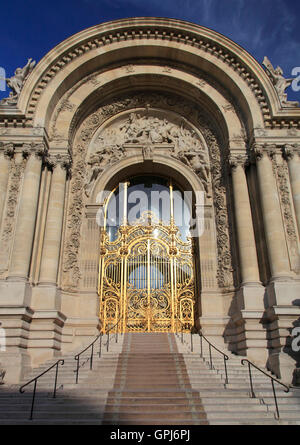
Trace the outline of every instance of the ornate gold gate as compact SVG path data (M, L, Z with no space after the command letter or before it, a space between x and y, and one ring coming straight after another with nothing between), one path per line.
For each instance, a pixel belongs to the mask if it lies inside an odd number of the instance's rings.
M122 332L163 332L190 331L194 324L194 271L192 245L192 238L183 243L179 236L179 232L172 217L170 225L165 225L156 219L155 215L148 210L133 225L129 225L125 222L118 230L118 235L115 241L110 241L107 232L103 229L101 235L99 276L100 320L104 332L116 325L119 320L118 330Z

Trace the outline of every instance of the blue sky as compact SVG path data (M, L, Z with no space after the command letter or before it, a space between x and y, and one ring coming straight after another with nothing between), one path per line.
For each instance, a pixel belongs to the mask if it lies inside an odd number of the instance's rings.
M128 17L154 16L176 18L193 22L213 29L230 38L245 48L261 63L266 54L275 66L280 65L284 71L285 77L291 77L291 72L294 67L300 66L300 3L296 0L60 0L45 1L37 0L22 0L7 1L2 0L1 13L0 66L6 69L7 78L12 76L16 67L25 65L28 56L38 61L52 48L69 36L86 28L106 21ZM300 92L293 92L290 87L287 94L290 100L300 100ZM8 92L0 92L0 97L6 97Z

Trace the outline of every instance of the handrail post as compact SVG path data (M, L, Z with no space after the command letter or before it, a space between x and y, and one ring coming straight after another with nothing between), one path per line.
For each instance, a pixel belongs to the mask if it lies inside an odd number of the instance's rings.
M77 362L76 377L76 384L78 384L79 370L79 364L80 356L77 356Z
M225 376L225 384L228 384L229 383L227 369L227 365L226 361L227 361L225 354L224 356L224 360Z
M57 380L58 370L58 366L59 362L57 362L56 367L55 379L54 388L53 398L56 398L56 394Z
M248 362L248 366L249 374L250 384L251 398L255 398L256 397L254 392L252 378L251 370L251 366L250 362Z
M35 379L34 382L33 396L32 398L31 411L29 420L32 420L33 418L33 411L35 399L36 389L37 383L37 379Z
M274 385L274 381L273 379L271 380L272 384L273 394L275 403L277 418L276 416L277 420L279 420L280 416L279 414L279 410L277 400L276 393Z
M90 362L90 370L94 369L93 368L93 356L94 348L94 344L93 342L92 347Z
M213 369L212 360L211 345L209 342L209 349L210 363L210 369L212 370Z
M107 353L109 350L109 343L110 335L108 330L107 335Z
M200 349L201 347L200 351L200 355L202 359L203 357L203 343L202 334L199 334L200 338Z
M101 333L100 332L100 336L99 339L100 337L99 346L99 358L101 358L101 354L102 344L102 338L103 334Z

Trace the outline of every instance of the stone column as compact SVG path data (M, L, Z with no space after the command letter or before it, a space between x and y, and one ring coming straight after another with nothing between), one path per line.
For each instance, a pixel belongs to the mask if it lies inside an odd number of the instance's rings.
M247 180L245 172L245 167L247 159L247 155L233 155L230 159L230 165L232 169L232 179L237 236L239 257L239 263L242 283L237 293L237 306L238 310L232 317L237 329L238 335L235 341L235 347L237 352L261 363L265 364L267 357L267 343L264 330L261 323L264 311L264 296L265 290L260 281L259 267L258 262L257 253L249 195Z
M32 291L31 307L35 310L31 324L31 329L34 334L29 344L29 351L32 363L37 366L44 361L52 358L57 351L61 349L62 333L66 317L61 311L62 307L61 296L59 289L57 287L57 279L61 244L63 221L66 184L66 171L69 160L67 156L62 156L58 154L47 158L47 163L52 169L52 173L46 219L44 236L41 259L39 283Z
M284 149L284 154L288 164L292 193L295 211L297 220L298 232L300 235L300 146L290 146L286 145Z
M276 147L272 146L266 147L257 146L256 144L254 148L257 162L258 179L261 201L266 239L271 273L273 279L282 279L290 277L290 267L286 242L284 229L276 180L273 171L272 160Z
M254 149L256 153L258 176L264 223L265 234L272 278L267 288L268 307L265 312L265 319L268 324L268 340L269 355L267 363L270 370L280 377L287 383L291 383L292 381L296 363L292 352L287 343L287 339L299 315L299 309L294 303L299 299L300 291L300 284L298 280L293 280L291 272L281 210L276 181L272 166L272 156L274 155L276 147L267 145L261 146L256 145Z
M3 146L0 152L0 227L1 225L2 219L5 202L7 190L8 183L11 158L14 152L14 148L13 144L7 144Z
M240 266L242 281L242 285L256 284L260 283L259 269L257 256L256 245L254 234L249 196L247 182L244 168L246 159L244 156L236 156L230 158L230 164L232 168L232 177L234 200L236 223L238 239L238 243L240 262Z
M25 280L28 278L35 227L41 176L42 159L44 152L44 144L38 145L25 145L23 154L27 157L27 161L24 174L24 178L20 200L20 205L18 214L11 260L8 277L11 279L15 278Z
M42 254L39 283L44 284L56 284L59 260L62 231L66 181L66 172L68 159L59 155L55 157L50 158L50 164L53 170L51 182L49 201Z

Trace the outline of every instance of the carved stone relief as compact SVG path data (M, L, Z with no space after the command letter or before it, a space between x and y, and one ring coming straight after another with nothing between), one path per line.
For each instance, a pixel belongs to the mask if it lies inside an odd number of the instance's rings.
M164 113L148 109L130 113L112 123L94 136L88 161L91 171L88 171L85 187L86 195L89 196L93 186L99 174L107 167L112 165L122 158L128 155L126 147L136 145L140 147L143 154L144 159L152 159L155 147L163 145L168 147L169 155L171 155L187 165L198 174L202 181L205 189L208 193L209 171L208 155L204 151L203 145L199 137L194 129L190 128L185 119L181 118L177 123L175 119L167 119ZM84 132L83 137L88 136Z
M227 208L227 203L226 188L224 178L224 173L220 148L217 140L210 128L203 129L203 134L210 149L210 155L211 171L213 195L217 235L218 266L217 277L218 283L220 287L231 287L233 284L233 262L230 247L230 225Z
M220 287L227 287L232 285L233 281L229 234L228 230L229 224L226 203L226 188L222 182L222 163L219 145L215 129L211 127L209 120L193 105L180 97L155 93L149 94L140 93L109 101L84 121L76 138L73 150L73 165L67 221L66 242L66 247L64 251L62 285L64 289L75 290L78 286L80 278L80 269L78 259L80 244L83 210L85 199L85 195L89 195L99 174L105 169L118 161L124 156L128 156L127 146L134 144L140 147L141 153L144 157L150 142L153 150L160 144L167 146L170 154L190 167L201 179L206 190L212 182L214 204L216 211L218 254L218 280ZM186 116L192 124L199 128L209 147L210 157L205 151L201 140L192 127L185 119L181 118L181 122L172 122L161 115L150 112L150 108L169 110L182 116L184 110L189 110ZM116 127L103 124L110 118L126 111L125 118L119 120ZM212 180L210 181L210 165L212 169Z
M18 206L19 196L19 192L24 171L26 162L24 158L19 159L17 163L16 158L15 157L11 162L11 166L10 170L9 179L6 207L2 228L1 237L0 269L0 276L4 274L7 271L13 234L15 225Z
M287 240L291 263L291 268L294 272L299 273L299 256L297 244L297 237L294 220L292 212L291 197L290 188L289 190L288 169L286 163L276 166L277 178L279 192L282 210L284 218L284 222Z

